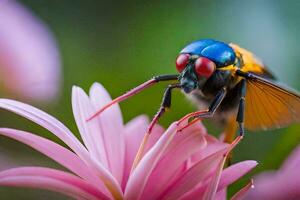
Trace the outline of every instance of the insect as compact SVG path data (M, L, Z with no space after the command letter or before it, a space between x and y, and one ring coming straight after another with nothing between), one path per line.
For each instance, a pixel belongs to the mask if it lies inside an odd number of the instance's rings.
M156 76L151 79L112 101L88 119L90 120L114 104L122 101L159 82L168 81L176 81L166 88L161 105L157 113L151 122L148 131L149 135L154 125L167 109L171 107L171 92L175 89L181 89L186 96L194 101L200 110L187 115L182 119L193 119L194 121L201 118L212 118L227 125L227 130L232 129L226 132L225 141L230 142L236 130L234 123L238 125L239 133L243 137L245 129L252 130L261 130L284 127L294 122L300 122L300 96L294 91L278 84L272 74L254 54L232 43L228 44L212 39L203 39L191 43L182 49L176 60L176 67L179 74L171 75L162 75Z

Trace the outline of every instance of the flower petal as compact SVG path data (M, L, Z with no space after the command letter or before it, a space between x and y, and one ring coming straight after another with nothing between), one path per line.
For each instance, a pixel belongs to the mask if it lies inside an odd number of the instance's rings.
M258 162L254 161L248 160L250 161L245 161L232 165L229 167L223 170L221 176L217 190L217 194L226 189L227 185L228 186L243 176L255 167L256 167L257 163ZM190 199L194 199L202 197L208 185L208 183L206 183L201 185L197 188L185 195L183 199L186 200Z
M227 189L224 189L218 192L217 193L215 199L216 200L226 200L227 198Z
M217 190L219 182L223 169L225 163L227 158L225 155L221 160L216 169L215 172L211 178L210 182L204 194L204 200L208 200L215 199L215 197Z
M298 171L299 170L294 170L287 172L281 172L280 170L277 172L265 172L261 174L260 174L254 179L255 187L246 195L245 199L249 200L254 199L299 199L300 197L300 175Z
M5 88L16 95L29 99L49 101L56 96L59 88L60 76L60 65L61 65L57 46L52 35L44 23L31 14L28 10L16 1L0 1L0 52L1 80Z
M185 161L187 161L190 156L196 152L201 150L206 144L206 140L204 138L203 130L199 124L197 125L191 126L183 131L182 133L176 134L174 138L170 144L165 151L163 156L157 164L155 168L151 174L148 181L143 194L142 199L157 199L160 194L172 183L179 174L177 173L183 173L182 167L179 166L185 165Z
M204 199L210 200L211 199L215 199L215 197L217 190L219 182L223 169L225 163L228 156L228 155L232 150L240 141L243 137L242 136L238 136L230 145L229 148L226 153L221 160L218 166L217 167L216 171L212 177L209 185L204 195Z
M253 186L253 182L252 180L244 187L231 198L231 200L243 200L249 191L251 189L255 186Z
M139 199L142 194L143 191L149 177L152 171L163 154L163 153L174 137L176 133L177 126L176 122L172 124L171 124L167 131L162 135L158 141L143 157L139 163L130 176L126 186L125 193L125 199L132 200Z
M125 145L124 132L124 127L121 112L118 104L112 106L104 112L99 116L92 120L99 122L100 127L101 131L101 135L98 136L99 139L102 138L104 146L106 151L108 166L111 172L121 185L124 168ZM106 90L98 83L94 83L90 90L90 98L95 111L99 109L106 104L112 100Z
M165 131L165 129L158 124L156 124L153 128L145 146L145 149L143 155L145 155L157 142L164 133ZM143 133L143 137L144 135L146 133Z
M93 158L100 161L103 165L107 167L107 161L105 148L101 135L101 131L99 125L97 121L93 120L87 123L86 120L88 117L94 113L94 109L93 109L89 98L81 88L74 86L73 85L72 92L72 107L75 120L81 136L83 140L86 147ZM106 133L109 134L111 133Z
M221 150L229 146L229 144L222 142L221 142L214 137L210 135L206 134L208 135L205 135L205 138L207 142L207 145L205 149L202 150L204 151L200 151L194 154L191 159L191 166L204 158L205 158L220 150Z
M127 183L130 172L131 171L133 162L143 138L143 137L146 132L149 125L149 122L147 117L142 115L135 118L126 124L125 131L126 154L125 158L125 166L123 180L122 187L125 188L126 183ZM145 152L144 154L155 144L162 134L163 134L164 130L163 128L156 124L152 130L151 135L150 135L145 148Z
M239 162L239 163L232 165L229 167L223 170L222 174L217 191L223 190L224 189L228 186L233 183L246 174L250 171L257 166L258 163L257 162L252 160L248 160L248 161Z
M284 162L285 163L281 166L280 170L285 171L295 171L299 169L300 165L300 145L295 149L294 149L292 153L289 156Z
M133 161L138 150L140 144L149 124L148 119L146 116L142 115L135 118L126 124L125 129L125 142L126 146L125 150L125 164L123 180L122 184L122 188L125 188L132 166Z
M181 140L187 137L189 137L189 135L193 135L193 137L196 133L196 137L201 138L202 143L205 136L206 138L206 130L202 124L203 123L195 123L191 125L183 130L178 135L178 136L176 135L173 140L167 148L165 153L168 153L168 151L172 151L177 147L178 143L179 143L183 142ZM205 138L205 147L207 143ZM202 147L204 146L202 145L201 145Z
M53 117L42 111L27 104L22 103L17 101L5 99L0 99L0 108L5 109L20 115L36 123L45 128L54 134L59 138L73 150L90 168L92 170L100 177L107 187L111 192L113 196L122 196L122 192L120 186L115 179L106 169L100 162L92 158L91 158L89 154L85 148L79 141L70 131L67 127L66 127L59 121Z
M36 123L45 128L54 134L59 138L66 144L77 154L81 156L87 154L87 152L83 145L79 142L79 141L70 131L67 127L66 127L59 121L53 117L42 111L38 109L27 104L12 100L6 99L0 99L0 108L2 108L15 113L24 117Z
M105 187L99 178L89 170L86 164L81 160L80 160L78 156L69 150L49 140L36 135L32 134L28 132L12 129L4 128L0 128L0 135L6 136L13 139L17 140L33 148L49 157L79 176L86 180L95 185L104 193L109 196L110 195Z
M53 169L40 167L21 167L7 170L0 172L0 185L5 186L25 187L38 188L50 190L62 193L69 196L77 198L82 198L92 200L109 200L109 198L92 185L81 179L75 176L65 172Z
M219 151L202 160L201 160L192 167L181 176L174 184L170 186L163 196L163 199L176 199L192 189L193 188L206 177L214 171L215 171L217 165L221 160L226 152L228 148Z

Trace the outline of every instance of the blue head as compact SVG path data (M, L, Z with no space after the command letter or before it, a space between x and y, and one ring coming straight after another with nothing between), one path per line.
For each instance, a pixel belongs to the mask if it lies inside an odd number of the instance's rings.
M181 84L183 90L188 93L196 89L201 89L206 81L206 80L210 78L217 68L225 67L234 63L236 58L234 51L229 45L215 40L209 39L204 39L193 42L185 47L180 53L176 61L176 65L177 69L181 74L179 80Z

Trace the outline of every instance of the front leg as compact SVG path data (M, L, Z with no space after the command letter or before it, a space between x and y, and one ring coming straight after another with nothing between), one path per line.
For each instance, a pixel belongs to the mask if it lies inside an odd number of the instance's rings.
M148 134L150 134L154 126L158 121L162 115L166 112L167 109L170 109L171 105L171 93L174 88L178 88L182 87L178 84L170 84L166 89L164 93L160 107L158 111L152 120L148 128L147 133Z
M171 107L171 93L173 89L177 88L181 88L180 84L172 84L174 85L169 85L166 89L164 93L160 107L158 111L152 120L144 136L140 146L133 162L132 168L131 171L133 171L141 159L144 153L144 150L148 140L150 134L153 128L158 121L161 116L165 113L165 111Z
M113 105L117 103L121 102L137 94L145 89L150 87L157 83L164 81L168 81L177 80L179 75L175 74L176 75L160 75L156 76L140 85L136 87L124 94L116 98L107 104L97 111L91 116L87 119L86 120L86 121L90 121L91 120Z

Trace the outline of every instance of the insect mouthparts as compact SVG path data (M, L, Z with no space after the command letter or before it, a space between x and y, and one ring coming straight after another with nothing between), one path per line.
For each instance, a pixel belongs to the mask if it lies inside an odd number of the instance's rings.
M185 93L189 93L195 89L197 88L197 86L195 82L187 79L182 79L180 85L183 90Z

